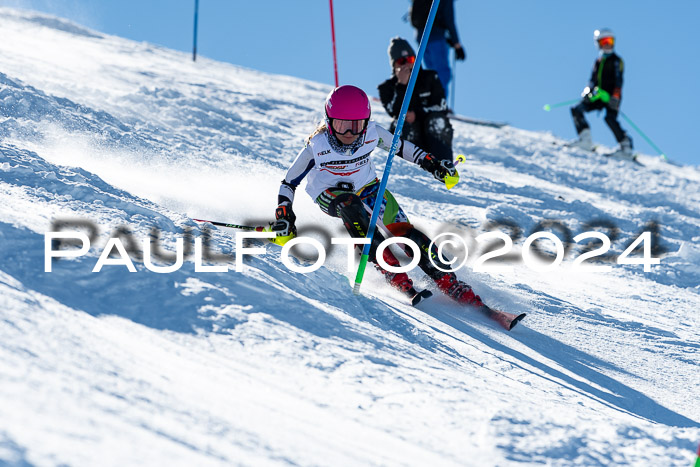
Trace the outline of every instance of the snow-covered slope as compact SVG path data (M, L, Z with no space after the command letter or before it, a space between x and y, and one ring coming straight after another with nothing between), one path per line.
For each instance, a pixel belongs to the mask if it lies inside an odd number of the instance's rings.
M282 265L279 246L267 244L263 255L250 258L241 272L234 271L235 231L213 230L212 250L228 256L229 272L196 272L191 258L175 273L148 272L138 254L155 227L166 250L174 251L177 238L204 235L192 217L244 224L265 222L273 216L279 180L318 119L329 86L201 59L194 65L187 54L104 35L57 18L24 11L0 8L0 315L0 463L47 465L385 464L462 465L691 465L700 437L700 246L700 169L690 166L678 167L641 155L645 167L564 149L556 137L507 127L500 130L455 122L455 149L468 158L460 167L462 182L449 192L424 172L400 159L394 162L389 187L415 223L432 236L449 230L466 237L484 232L495 220L517 225L522 232L514 252L541 221L559 220L573 237L597 223L618 236L611 249L616 256L653 221L657 224L656 250L662 262L646 274L640 265L614 265L609 272L581 272L570 267L581 248L575 245L555 272L537 273L521 263L504 272L458 271L489 304L529 316L511 333L437 294L418 311L368 269L361 297L352 294L343 251L334 251L320 270L302 275ZM59 220L84 220L94 235L90 252L80 258L54 260L52 272L44 272L44 236ZM340 224L324 216L300 189L295 205L301 232L343 236ZM109 237L118 236L132 252L137 273L112 264L92 272ZM376 121L387 125L387 116L375 106ZM430 286L417 270L412 274L423 287Z

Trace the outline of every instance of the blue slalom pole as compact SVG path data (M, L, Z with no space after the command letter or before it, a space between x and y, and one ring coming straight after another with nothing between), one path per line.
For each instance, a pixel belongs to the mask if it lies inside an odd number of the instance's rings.
M367 264L372 241L380 209L383 203L383 198L388 180L393 158L398 149L400 138L406 115L420 67L436 14L438 5L440 0L433 0L428 19L421 39L416 61L411 74L402 105L382 178L375 200L375 204L370 221L366 238L369 238L369 243L364 246L353 289L353 293L357 295L360 293L360 288L364 273Z
M196 61L197 45L197 40L198 18L198 10L199 0L195 0L194 26L193 39L193 61Z

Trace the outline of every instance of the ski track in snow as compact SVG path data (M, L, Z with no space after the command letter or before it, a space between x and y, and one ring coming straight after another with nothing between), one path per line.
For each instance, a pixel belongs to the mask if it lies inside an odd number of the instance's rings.
M243 272L235 272L233 230L211 229L212 249L227 256L229 272L197 273L190 258L178 272L157 275L135 258L136 274L121 266L105 266L100 273L91 272L109 237L130 232L138 251L156 226L167 255L187 228L195 238L207 234L191 217L242 223L266 223L274 212L279 181L318 119L329 86L201 59L194 65L187 54L98 33L58 18L27 11L0 9L0 229L0 463L40 465L149 464L188 465L268 464L613 465L691 465L700 437L700 317L700 169L675 166L641 154L645 167L562 148L554 135L510 128L495 129L454 122L456 152L466 154L461 183L449 192L414 165L395 160L389 187L416 225L432 236L448 230L466 237L484 232L488 223L505 219L522 229L514 253L540 221L560 220L574 237L598 221L617 230L611 253L617 256L651 221L658 223L657 251L662 263L645 274L640 265L616 265L607 273L575 271L570 266L581 247L574 246L555 273L536 273L519 263L508 272L478 273L467 267L459 272L489 304L529 316L510 333L437 294L417 310L368 268L361 297L352 295L344 251L333 250L323 268L311 274L292 273L281 263L279 247L252 242L266 253L247 259ZM44 235L56 219L87 219L98 228L87 256L53 261L53 272L44 272ZM294 201L300 232L323 238L314 228L323 225L327 235L341 236L342 228L313 205L301 186ZM375 104L374 119L388 127L389 117ZM413 274L420 286L428 287L426 278ZM478 248L471 242L469 267ZM384 153L374 155L383 170Z

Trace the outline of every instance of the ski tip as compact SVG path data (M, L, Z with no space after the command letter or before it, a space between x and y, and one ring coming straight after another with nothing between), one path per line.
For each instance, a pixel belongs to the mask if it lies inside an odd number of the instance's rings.
M508 331L512 330L522 319L526 317L526 313L522 313L514 318L511 322Z
M432 296L433 295L431 291L427 290L423 290L419 292L412 298L412 306L416 306L424 300Z

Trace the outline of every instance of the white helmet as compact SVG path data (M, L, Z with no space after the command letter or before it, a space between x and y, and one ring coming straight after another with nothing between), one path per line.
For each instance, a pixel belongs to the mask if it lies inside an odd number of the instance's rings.
M613 48L615 43L615 36L612 30L608 28L602 28L594 31L594 39L598 48L605 51L609 50L610 52Z

